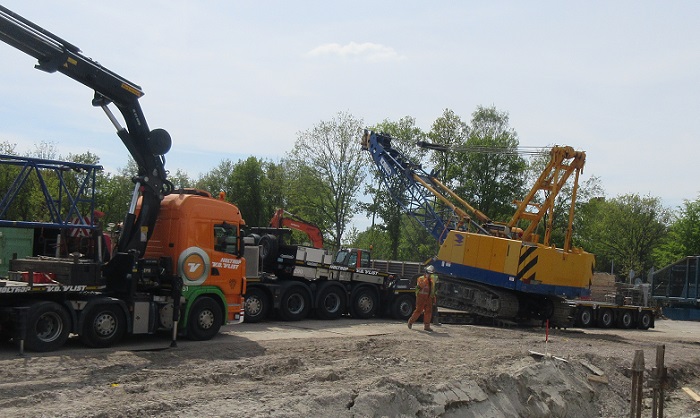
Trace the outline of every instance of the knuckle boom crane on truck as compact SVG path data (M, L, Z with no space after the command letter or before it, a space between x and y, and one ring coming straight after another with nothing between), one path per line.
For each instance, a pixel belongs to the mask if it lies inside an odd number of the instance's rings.
M105 347L115 343L125 334L148 334L160 331L172 331L174 341L178 332L196 340L209 339L218 333L220 326L230 321L242 322L246 267L241 229L244 222L237 207L199 190L173 190L173 185L167 178L164 156L171 147L171 136L163 129L149 129L139 102L143 94L141 88L83 55L79 48L0 5L0 40L37 59L36 68L49 73L60 72L94 90L92 104L103 109L138 167L131 201L114 254L108 262L38 257L10 260L10 280L0 280L0 337L18 339L35 351L47 351L60 348L71 333L77 334L89 346ZM52 273L60 270L58 284L32 283L33 272ZM110 103L117 107L127 126L122 127L109 107ZM182 328L177 328L181 311L183 315ZM28 277L28 282L23 282L21 272Z
M550 319L554 325L565 326L570 323L571 307L566 300L588 295L595 256L570 245L574 203L579 174L585 162L585 154L570 147L552 147L550 162L523 201L519 202L516 212L508 223L496 222L470 205L419 165L410 161L399 151L391 146L391 136L366 130L362 140L362 149L369 151L384 181L395 186L387 188L393 193L393 198L439 242L441 248L432 263L440 277L438 296L439 305L484 317L510 319ZM574 190L564 248L557 248L550 243L554 203L557 194L573 173ZM540 242L534 228L548 215L544 240ZM534 200L539 190L547 191L547 198L541 204Z

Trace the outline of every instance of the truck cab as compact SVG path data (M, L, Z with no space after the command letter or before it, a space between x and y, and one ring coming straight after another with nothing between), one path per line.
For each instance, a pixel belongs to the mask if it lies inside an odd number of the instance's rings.
M145 258L170 259L173 273L183 280L183 295L188 302L186 307L184 318L192 318L188 313L196 303L198 299L207 298L216 302L216 308L212 313L212 319L226 323L243 321L243 297L246 285L245 275L246 267L240 231L244 221L239 210L235 205L212 197L208 192L191 189L185 189L166 196L161 203L160 212L145 254ZM222 318L217 318L218 314L226 315Z
M370 262L371 258L369 250L354 248L348 248L346 249L340 249L336 254L336 255L332 265L356 268L371 268Z

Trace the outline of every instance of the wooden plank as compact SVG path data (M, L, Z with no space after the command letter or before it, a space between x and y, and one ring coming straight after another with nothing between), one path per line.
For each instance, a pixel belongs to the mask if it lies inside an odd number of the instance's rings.
M581 364L596 375L601 376L605 374L602 370L588 362L584 360L580 360L580 364Z
M691 389L687 387L683 387L682 389L696 402L700 402L700 395L699 395Z
M589 375L588 374L587 378L589 382L593 382L597 383L608 384L609 382L607 376Z

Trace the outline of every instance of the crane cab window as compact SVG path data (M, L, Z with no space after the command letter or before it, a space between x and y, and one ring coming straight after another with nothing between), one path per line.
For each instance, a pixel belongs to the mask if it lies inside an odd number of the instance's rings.
M234 255L238 255L238 232L236 227L230 224L225 223L223 224L218 224L214 225L214 243L215 241L214 250L216 251L223 252Z

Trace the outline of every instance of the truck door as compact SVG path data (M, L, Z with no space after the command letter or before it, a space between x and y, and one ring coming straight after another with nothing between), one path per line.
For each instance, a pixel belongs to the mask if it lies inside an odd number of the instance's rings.
M227 223L223 223L214 225L214 248L211 259L212 266L211 273L211 280L216 283L225 295L228 303L228 312L229 320L233 320L232 316L240 312L243 300L242 296L245 291L245 260L239 253L240 249L239 242L238 226Z

